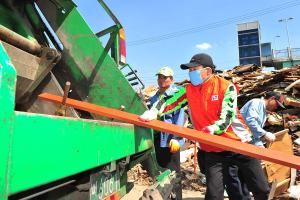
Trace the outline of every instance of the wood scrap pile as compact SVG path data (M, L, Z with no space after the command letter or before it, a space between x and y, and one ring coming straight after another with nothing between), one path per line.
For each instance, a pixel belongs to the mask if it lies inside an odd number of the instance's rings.
M198 162L195 156L197 149L195 149L195 144L193 141L187 140L186 139L185 143L181 149L180 154L181 171L182 183L182 188L186 190L190 190L204 192L205 194L206 189L206 185L205 187L206 182L205 175L201 173L197 162ZM195 167L196 169L196 174L195 171Z
M130 169L127 173L128 178L128 182L133 182L138 185L148 186L153 185L154 182L152 178L149 176L147 171L142 168L141 164L137 164L137 165Z
M218 75L232 82L238 86L239 90L239 106L244 105L248 100L259 97L263 96L266 92L271 91L276 91L283 94L287 94L290 99L289 105L294 104L298 105L293 101L295 97L300 98L300 81L299 83L300 75L300 67L299 65L289 68L285 68L280 70L268 72L262 71L263 68L255 65L249 64L235 67L231 70L224 71Z
M201 181L204 176L205 175L199 175L199 173L198 172L195 176L193 169L193 162L189 161L187 161L181 164L182 182L182 188L186 190L200 191L201 192L205 193L206 189L206 188L205 184ZM199 172L199 170L196 171Z
M147 103L148 103L150 97L154 96L155 94L158 90L158 86L152 85L151 85L147 87L142 91L143 100Z
M266 129L272 132L276 132L288 128L290 129L290 134L294 142L294 155L300 155L300 139L296 140L300 137L300 67L299 65L289 68L285 68L280 70L268 72L264 72L262 67L250 64L252 65L244 65L235 67L231 70L225 71L217 75L231 81L238 86L239 89L238 106L241 107L248 101L254 98L259 98L270 91L275 91L284 95L285 99L284 103L287 108L273 113L269 113L268 118L268 122L266 125Z

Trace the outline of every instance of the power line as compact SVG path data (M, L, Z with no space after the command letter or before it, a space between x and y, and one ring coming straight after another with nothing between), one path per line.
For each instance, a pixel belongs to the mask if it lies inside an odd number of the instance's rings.
M271 13L275 11L285 9L296 6L300 4L299 0L295 0L297 1L292 1L288 2L278 5L264 9L256 11L236 17L230 18L223 20L198 27L191 28L180 31L175 32L158 36L156 36L144 39L133 41L128 43L129 46L133 46L142 44L147 43L156 42L162 40L168 39L184 35L201 31L216 28L220 26L221 26L233 23L250 18L254 17L255 16L259 16Z
M225 19L220 21L215 22L201 26L186 29L179 31L161 35L133 41L129 42L128 41L128 46L136 46L160 41L178 37L185 35L194 33L211 29L218 28L218 27L234 23L255 17L264 15L278 11L279 11L293 7L300 5L300 1L298 0L295 0L287 2L267 8L259 10L239 16Z

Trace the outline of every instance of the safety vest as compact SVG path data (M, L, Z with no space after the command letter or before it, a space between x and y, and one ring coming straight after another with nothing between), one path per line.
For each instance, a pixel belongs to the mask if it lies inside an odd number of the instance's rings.
M224 95L230 84L230 82L220 77L213 75L209 80L198 86L194 86L190 84L186 86L186 93L193 123L196 130L201 130L205 127L214 124L215 121L218 121L222 110L222 104L224 97ZM245 142L249 142L251 139L251 134L250 129L247 127L237 107L237 112L228 128L222 133L217 135L239 141ZM219 152L224 150L212 146L200 143L200 148L206 151L210 151Z

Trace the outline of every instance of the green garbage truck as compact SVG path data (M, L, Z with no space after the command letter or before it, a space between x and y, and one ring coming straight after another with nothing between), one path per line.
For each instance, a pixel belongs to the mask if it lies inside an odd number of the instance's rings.
M1 149L0 158L0 199L104 199L119 199L127 193L129 189L127 182L127 171L136 164L142 162L152 176L159 180L170 179L171 175L168 171L159 175L160 169L156 162L153 147L153 130L117 121L71 108L59 107L49 102L42 101L37 98L40 93L46 92L58 95L67 95L72 98L111 108L120 109L136 114L140 114L147 110L139 92L144 86L134 70L126 61L126 53L124 29L116 17L102 0L98 0L104 11L113 21L114 25L94 33L78 11L75 3L70 0L2 0L0 4L0 142ZM65 116L55 115L59 109L65 109ZM64 92L65 84L68 80L71 84L70 89ZM104 37L108 38L105 42L100 39Z

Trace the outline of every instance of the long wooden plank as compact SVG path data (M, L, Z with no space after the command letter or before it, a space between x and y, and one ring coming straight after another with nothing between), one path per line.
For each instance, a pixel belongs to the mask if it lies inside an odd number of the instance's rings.
M192 140L218 147L225 150L239 153L260 159L265 160L287 166L298 169L300 170L300 157L295 156L286 154L279 151L271 150L258 147L254 145L248 144L243 143L222 137L202 133L201 131L186 128L156 120L148 122L143 122L139 120L137 115L118 110L96 105L68 98L66 101L66 105L82 110L122 121L140 126L154 129L160 131L166 132ZM44 93L40 95L39 94L39 98L45 100L60 104L62 101L62 97L46 93Z

